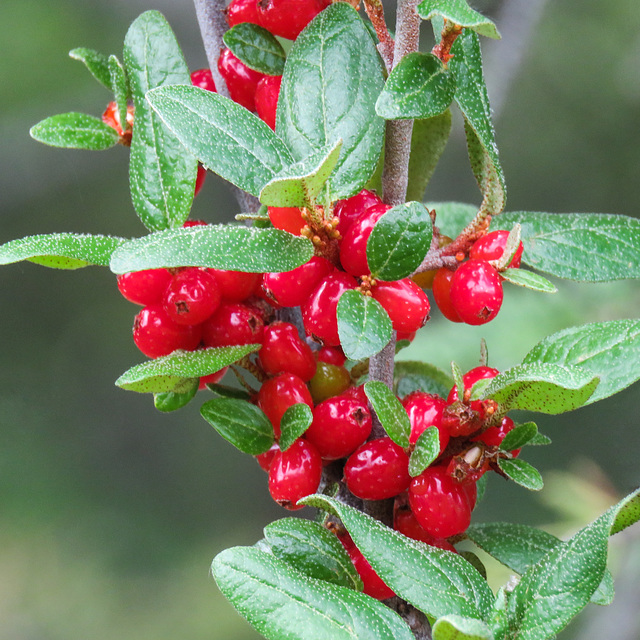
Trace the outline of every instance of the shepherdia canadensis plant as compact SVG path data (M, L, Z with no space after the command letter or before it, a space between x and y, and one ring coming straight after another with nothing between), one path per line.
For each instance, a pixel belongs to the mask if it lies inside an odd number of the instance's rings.
M610 396L640 378L640 320L617 320L564 329L533 346L522 362L503 372L489 366L484 343L481 365L465 373L453 362L450 375L425 362L394 362L395 355L430 319L430 289L439 312L453 323L480 325L494 320L511 285L532 289L532 296L557 290L542 274L584 282L640 278L640 222L621 215L505 212L506 193L483 76L480 37L500 38L496 26L461 0L399 0L395 33L389 32L380 0L349 0L233 0L227 8L217 0L195 0L210 69L189 72L171 28L159 12L145 11L128 29L121 58L81 47L70 52L114 95L100 119L77 112L51 116L31 128L34 139L58 147L103 150L119 144L130 147L130 187L134 209L149 233L136 239L63 233L32 236L0 245L1 264L25 260L53 268L111 267L123 297L142 307L134 319L133 339L148 361L130 368L115 383L124 389L152 394L158 411L174 411L206 393L200 414L229 443L255 458L266 472L272 498L288 510L317 509L316 521L286 517L268 525L256 546L226 549L213 560L212 573L221 591L250 624L267 638L537 640L554 637L587 603L609 604L614 592L607 566L608 537L640 520L640 489L565 541L526 525L470 522L490 471L534 491L543 488L541 474L520 456L525 446L550 444L533 421L517 425L508 413L515 410L557 415ZM422 204L424 193L450 132L454 102L462 115L471 166L480 190L481 206L449 202ZM213 225L189 219L191 204L209 170L232 184L241 210L237 224ZM477 556L455 550L462 540L469 540L518 575L494 595ZM419 26L430 20L437 42L430 54L419 51ZM227 370L239 384L220 383Z

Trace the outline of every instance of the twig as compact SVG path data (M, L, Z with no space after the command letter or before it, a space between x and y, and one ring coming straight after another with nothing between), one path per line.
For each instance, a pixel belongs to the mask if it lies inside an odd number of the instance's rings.
M381 0L364 0L364 4L365 10L376 32L379 42L378 49L388 72L390 72L393 66L394 52L395 43L389 32L384 15L384 8Z

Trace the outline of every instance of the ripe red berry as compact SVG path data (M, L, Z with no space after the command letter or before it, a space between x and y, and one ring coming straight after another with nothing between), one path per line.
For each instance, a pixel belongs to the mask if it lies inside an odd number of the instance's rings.
M283 230L297 236L301 235L301 231L307 224L302 216L303 210L297 207L268 207L268 213L270 221L275 228Z
M411 426L410 443L415 444L419 437L429 426L434 426L439 430L440 452L444 451L449 441L450 436L447 430L443 427L442 422L443 413L446 406L445 400L439 396L421 391L416 391L406 396L402 401L402 404L408 414Z
M229 302L241 302L250 297L258 285L262 277L261 273L250 273L212 268L207 270L214 275L218 283L222 300Z
M300 403L305 403L313 410L313 402L307 386L301 378L291 373L283 373L264 382L258 393L257 402L259 408L267 415L273 426L276 439L280 438L280 423L283 415L290 406Z
M370 207L352 224L342 240L340 246L340 261L345 271L354 276L362 276L370 274L370 269L367 260L366 251L367 243L375 225L382 216L391 208L388 205L381 203Z
M313 291L302 307L303 322L307 333L325 345L330 346L340 346L340 340L338 332L337 307L339 299L344 292L357 287L357 283L354 278L343 272L335 272L324 277Z
M443 315L449 320L453 322L462 322L458 313L451 302L451 282L456 272L444 267L436 271L433 279L432 286L433 295L437 306Z
M165 292L172 280L172 273L166 269L150 269L141 271L122 274L117 277L117 285L120 292L126 299L133 303L145 306L157 304L161 303Z
M505 437L515 426L513 420L506 415L502 420L499 426L490 427L477 436L471 439L475 442L481 441L490 446L500 446ZM517 449L510 452L513 457L517 457L522 449Z
M487 260L499 260L503 255L509 233L507 230L498 230L489 233L476 241L471 248L469 252L469 257L473 259ZM508 266L510 268L516 268L520 267L522 254L524 248L522 242L520 242L518 248Z
M203 322L214 313L220 303L220 291L215 277L204 269L196 268L186 268L177 273L173 278L166 291L163 300L163 306L169 317L178 324L185 325L196 325Z
M227 85L231 99L251 111L255 111L255 94L258 83L265 75L249 68L243 63L232 53L230 49L225 48L221 54L218 63L218 68Z
M308 344L301 339L295 326L287 322L276 321L264 328L263 345L258 354L260 364L266 373L272 375L285 372L292 373L296 375L306 382L312 379L316 372L316 362L312 351Z
M186 220L183 224L183 228L189 228L197 226L206 226L209 224L208 223L202 220Z
M275 130L277 106L281 84L282 76L264 76L257 85L255 96L255 101L256 111L258 115L271 129Z
M502 304L503 298L502 279L496 270L487 261L470 259L458 267L451 281L450 300L455 310L462 321L471 325L479 325L487 323L496 317Z
M222 302L214 314L207 319L202 325L202 337L205 347L217 347L261 343L263 338L264 322L255 309L243 304Z
M445 539L435 537L426 532L420 525L415 516L409 508L405 507L394 510L394 529L400 533L408 537L445 550L457 553L455 547Z
M489 459L485 454L485 448L480 444L475 444L459 454L452 457L447 466L447 474L462 485L475 484L489 468Z
M278 504L290 510L297 510L303 507L297 505L298 500L308 495L315 493L318 488L322 473L322 461L319 454L311 444L302 439L298 439L285 451L276 452L269 470L269 490L272 497Z
M264 274L262 286L269 299L273 300L283 307L292 307L301 306L307 300L314 289L323 278L335 270L332 264L325 257L314 256L306 263L288 272L270 273Z
M126 118L126 126L123 128L120 118L120 113L118 108L116 102L112 101L107 106L102 116L103 122L111 127L119 134L120 138L119 143L130 147L132 136L132 128L134 120L134 113L132 105L128 106Z
M474 368L465 373L462 378L465 391L469 390L479 381L485 379L491 379L495 377L499 374L498 370L494 368L482 365ZM459 399L457 388L455 385L450 391L447 400L447 404L452 404Z
M411 480L408 470L409 458L403 449L386 436L365 443L356 449L347 460L344 470L344 477L348 488L355 496L367 500L380 500L395 497L407 489Z
M257 8L257 0L232 0L225 10L227 22L231 28L241 23L250 23L259 24Z
M435 276L439 269L435 269L433 270L423 271L415 274L410 278L423 289L432 289ZM445 235L438 235L438 248L444 248L453 242L453 239Z
M351 377L349 371L342 366L337 366L318 360L316 372L309 384L309 389L315 404L317 404L342 393L350 387L351 383Z
M258 0L258 10L259 24L275 35L291 40L295 40L299 34L313 18L329 4L329 0Z
M264 471L268 473L277 452L281 451L280 450L278 443L274 442L268 451L261 454L255 456L256 459L259 465Z
M228 370L228 367L224 367L224 368L218 371L208 375L200 377L199 384L199 390L204 390L208 384L216 384L221 381Z
M193 71L190 75L192 85L212 92L216 92L215 82L214 81L210 69L204 68Z
M374 192L367 190L362 190L361 192L347 199L337 201L333 210L333 215L339 218L339 223L337 228L343 238L353 223L372 206L382 204L382 200Z
M200 343L201 331L199 326L190 326L180 325L171 320L160 304L146 306L135 317L133 329L133 338L136 345L148 358L156 358L165 356L178 349L191 351L196 349Z
M194 192L194 197L197 196L201 189L204 184L206 178L207 172L203 166L199 164L197 169L197 173Z
M334 347L322 346L316 353L317 360L323 362L337 366L343 366L346 361L346 357L340 347Z
M456 482L448 475L444 466L439 465L429 467L420 475L413 479L409 487L409 498L410 506L418 522L426 532L438 538L446 538L463 532L469 527L472 507L464 487Z
M402 333L411 333L416 331L425 324L429 317L430 305L428 298L422 289L409 278L390 282L378 281L377 285L372 289L372 297L380 303L387 312L391 320L393 329Z

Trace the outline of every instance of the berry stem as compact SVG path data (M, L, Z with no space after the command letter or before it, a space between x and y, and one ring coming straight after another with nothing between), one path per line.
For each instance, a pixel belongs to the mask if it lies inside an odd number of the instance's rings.
M457 38L462 32L462 27L450 21L445 19L444 27L441 33L441 41L434 46L431 53L440 59L444 64L446 66L448 62L453 56L450 51L453 44Z
M394 50L395 43L389 32L384 15L384 8L381 0L364 0L364 4L365 10L376 32L379 42L378 49L388 72L390 72L393 66Z

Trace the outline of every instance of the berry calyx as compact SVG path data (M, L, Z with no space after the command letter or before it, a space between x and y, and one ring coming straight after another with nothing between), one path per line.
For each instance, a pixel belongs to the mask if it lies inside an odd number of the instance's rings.
M501 307L503 299L502 280L496 269L487 262L483 260L470 259L458 267L451 281L450 300L453 307L462 321L471 325L482 325L495 318Z
M264 322L256 310L244 304L222 302L214 314L202 324L202 336L203 344L207 347L217 347L261 343L263 338Z
M491 260L500 260L504 252L509 234L507 230L498 230L489 233L479 239L474 243L469 251L469 258L488 261ZM509 268L519 268L524 247L521 241L512 259L507 266Z
M149 305L160 304L164 296L165 291L171 282L173 277L170 271L166 269L151 269L141 271L122 274L117 277L117 285L120 292L126 299L133 303L145 306Z
M325 257L314 256L306 263L288 272L270 273L263 274L262 287L269 299L273 300L283 307L295 307L303 305L320 281L335 270L332 264Z
M196 325L201 323L211 316L218 307L221 299L218 285L214 276L203 269L197 268L186 268L175 275L164 294L163 303L164 308L170 318L179 325Z
M255 111L255 94L257 85L264 75L249 68L232 53L230 49L225 48L222 52L218 61L218 68L227 85L231 99L251 111Z
M295 326L287 322L276 321L267 326L264 330L262 347L258 354L258 359L262 367L267 374L273 375L285 372L295 374L305 382L311 380L316 372L316 362L311 348L301 339Z
M388 282L379 281L372 289L372 297L380 303L387 312L391 320L393 329L401 333L413 333L423 326L429 318L430 306L429 299L422 289L409 278Z
M271 129L275 130L277 106L281 84L282 76L265 76L259 82L256 88L255 99L255 107L258 115Z

